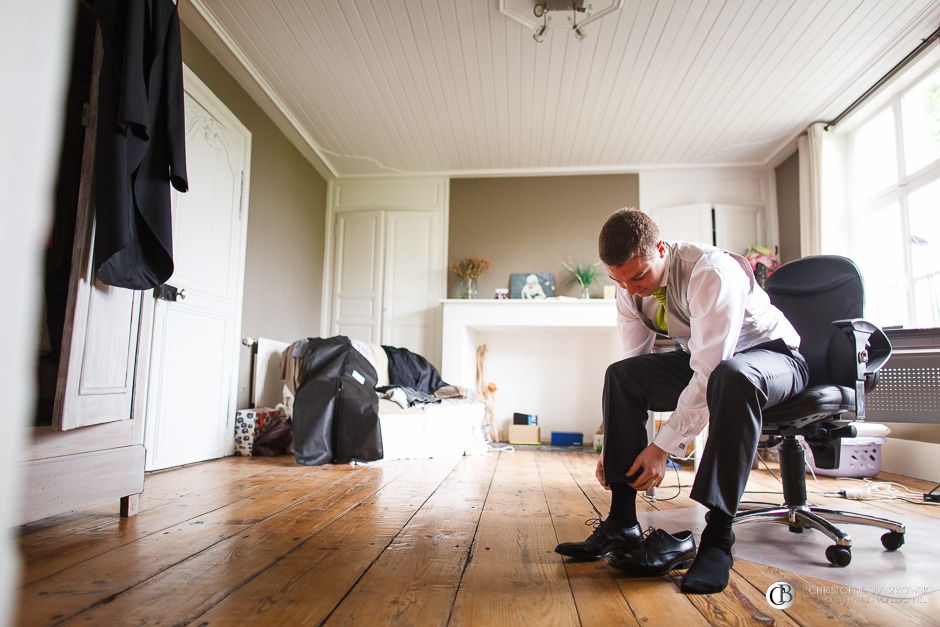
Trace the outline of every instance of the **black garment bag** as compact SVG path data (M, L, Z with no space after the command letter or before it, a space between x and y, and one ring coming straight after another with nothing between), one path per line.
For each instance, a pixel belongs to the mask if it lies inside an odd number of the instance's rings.
M352 346L350 340L343 335L330 338L312 338L296 343L291 356L302 360L300 381L293 407L293 433L296 462L305 465L319 465L327 463L346 463L352 461L374 461L383 458L382 436L378 416L378 398L375 392L377 374L368 360Z

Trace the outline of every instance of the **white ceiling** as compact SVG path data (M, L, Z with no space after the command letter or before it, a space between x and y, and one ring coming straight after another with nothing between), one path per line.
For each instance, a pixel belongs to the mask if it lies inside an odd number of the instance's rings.
M557 16L541 45L532 40L532 30L499 11L499 0L182 0L183 20L262 105L317 167L328 177L436 173L456 175L550 172L605 172L688 165L757 165L767 163L813 120L833 118L940 24L940 0L625 0L622 10L586 25L587 38L579 42Z

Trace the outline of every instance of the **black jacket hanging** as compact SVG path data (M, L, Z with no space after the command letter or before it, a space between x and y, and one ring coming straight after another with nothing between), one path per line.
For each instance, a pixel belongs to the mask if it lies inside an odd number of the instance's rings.
M95 268L98 279L109 285L134 289L150 289L163 283L173 274L171 213L169 183L182 193L188 190L185 156L185 133L181 49L177 6L170 0L96 0L95 7L102 35L103 55L99 84L94 193L95 215Z

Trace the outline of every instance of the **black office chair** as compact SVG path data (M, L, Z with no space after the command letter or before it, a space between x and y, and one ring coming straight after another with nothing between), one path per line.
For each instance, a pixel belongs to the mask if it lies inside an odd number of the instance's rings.
M800 351L809 364L809 384L804 392L784 403L764 410L761 447L779 446L780 468L784 499L783 505L743 504L763 508L739 510L733 522L738 523L766 520L786 524L792 532L802 533L804 529L818 529L836 543L826 548L826 558L834 565L844 567L851 562L851 537L832 523L848 523L874 526L889 530L880 538L884 548L892 552L904 544L904 524L876 517L813 506L806 502L805 457L797 436L801 434L812 451L816 467L834 469L840 466L841 438L856 436L856 430L849 422L865 419L865 393L875 386L878 371L891 355L890 343L882 330L861 318L864 298L862 278L856 265L847 258L835 256L814 256L784 264L768 278L765 288L773 304L783 312L801 336Z

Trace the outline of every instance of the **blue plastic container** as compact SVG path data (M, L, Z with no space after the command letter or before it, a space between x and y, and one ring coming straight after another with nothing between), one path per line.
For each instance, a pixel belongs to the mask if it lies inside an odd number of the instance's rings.
M565 432L551 431L551 444L554 446L583 446L583 434L574 432Z

